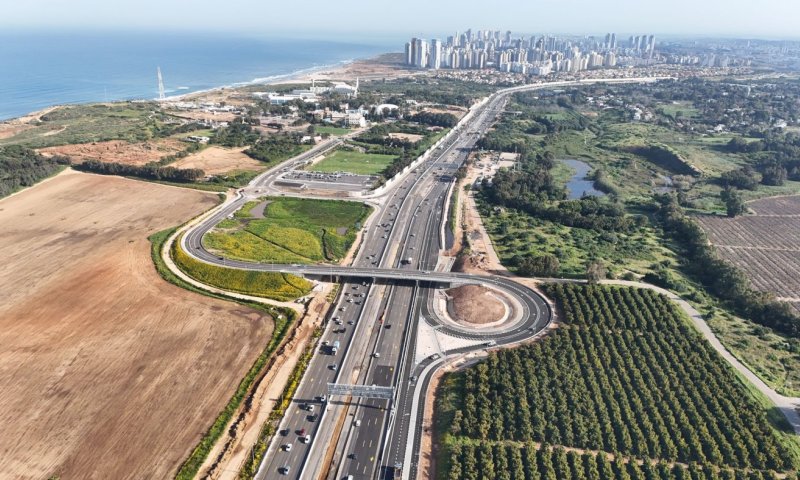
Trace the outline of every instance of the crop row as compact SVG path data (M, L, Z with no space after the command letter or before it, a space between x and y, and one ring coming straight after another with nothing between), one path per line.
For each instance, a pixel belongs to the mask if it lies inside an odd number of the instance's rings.
M456 444L450 450L448 480L476 480L485 479L508 480L595 480L606 479L631 480L778 480L774 472L746 471L692 464L688 466L663 462L655 463L647 461L627 461L618 455L612 459L605 453L579 453L561 448L541 448L537 450L533 444L508 444L483 442L478 444Z
M732 371L687 323L668 299L651 291L597 286L559 285L547 287L562 313L565 325L540 343L501 352L462 373L460 397L449 432L455 438L498 441L539 442L689 463L694 462L739 468L789 469L795 462L768 423L764 412L751 398Z

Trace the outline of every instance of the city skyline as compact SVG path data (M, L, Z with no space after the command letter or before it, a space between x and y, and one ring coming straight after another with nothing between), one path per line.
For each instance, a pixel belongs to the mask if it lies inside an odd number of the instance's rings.
M792 20L800 16L800 3L787 0L764 0L756 5L742 1L707 0L700 2L677 0L671 2L668 9L635 0L620 0L611 8L606 4L589 0L571 0L562 3L551 0L514 5L514 9L502 8L491 9L479 2L446 0L432 4L414 0L400 4L364 4L355 0L343 0L335 3L312 0L305 2L301 13L291 4L268 5L246 0L230 0L222 10L217 4L204 0L193 2L190 10L182 2L135 1L125 0L111 4L97 0L81 0L67 3L56 0L37 0L29 2L6 2L0 24L4 29L93 28L166 29L184 31L235 32L246 35L282 35L291 34L309 37L393 38L399 35L433 36L444 30L453 30L462 25L477 24L521 32L570 33L615 31L624 34L637 31L648 31L658 36L747 37L767 39L795 39L799 37Z

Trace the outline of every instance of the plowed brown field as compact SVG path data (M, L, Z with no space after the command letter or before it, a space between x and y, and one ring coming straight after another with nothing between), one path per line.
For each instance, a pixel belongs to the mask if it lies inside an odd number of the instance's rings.
M791 301L800 300L800 196L793 197L778 197L759 200L747 205L758 214L739 217L733 219L715 216L701 216L697 218L710 240L722 257L730 261L745 271L756 289L773 293L778 297Z
M0 300L0 479L42 479L55 474L62 479L123 479L170 478L229 399L241 378L268 341L273 326L270 318L250 309L187 292L163 281L152 267L147 236L191 217L215 204L213 195L119 178L68 172L0 202Z

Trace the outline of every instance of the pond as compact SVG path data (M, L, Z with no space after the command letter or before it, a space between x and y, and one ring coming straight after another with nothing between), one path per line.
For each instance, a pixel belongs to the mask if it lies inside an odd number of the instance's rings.
M594 182L586 178L591 168L588 164L582 161L573 159L560 160L576 172L567 183L568 195L568 199L579 199L585 195L594 196L604 196L604 193L594 188Z

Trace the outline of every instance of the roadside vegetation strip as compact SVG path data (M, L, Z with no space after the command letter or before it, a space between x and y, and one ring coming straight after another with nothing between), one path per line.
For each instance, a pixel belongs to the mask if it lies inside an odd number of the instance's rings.
M480 452L498 442L533 442L621 454L640 459L651 458L673 463L712 465L718 469L790 471L800 466L797 439L785 435L770 426L767 412L736 374L700 337L685 317L667 298L649 290L616 287L557 284L544 288L562 313L563 326L536 344L494 353L486 360L466 370L446 377L437 404L437 428L444 461L457 450L456 445L478 447L469 451L472 458L459 457L460 465L483 461ZM451 474L459 468L450 463L447 479L474 478L467 474Z
M448 226L454 235L458 226L458 220L457 216L458 212L459 197L461 192L459 190L461 189L459 181L456 181L452 188L449 204L448 211Z
M268 418L262 427L256 444L252 447L251 454L239 473L238 478L242 480L248 480L254 478L270 444L282 417L291 403L293 397L317 347L317 343L322 334L322 329L317 327L297 364L293 370L282 393L278 398L275 405Z
M293 300L310 292L312 287L312 283L298 277L289 284L282 273L278 272L268 272L230 269L209 264L196 260L184 252L180 247L180 242L176 239L172 246L171 255L177 266L185 273L196 280L209 285L227 290L250 295L259 296L280 301L288 301Z
M159 232L149 237L151 244L151 255L158 273L167 281L177 286L196 293L223 300L234 302L265 313L271 316L274 324L274 329L271 337L264 349L243 378L232 397L206 432L201 440L181 466L176 474L175 479L187 480L194 478L216 442L223 434L227 425L248 394L255 380L261 373L269 358L281 343L291 327L295 324L296 314L293 310L240 300L227 296L206 291L189 284L178 277L169 269L161 255L165 243L178 228L174 228Z

